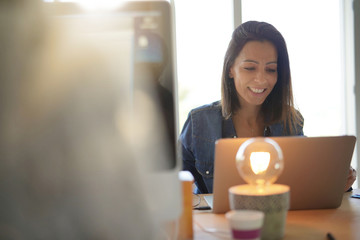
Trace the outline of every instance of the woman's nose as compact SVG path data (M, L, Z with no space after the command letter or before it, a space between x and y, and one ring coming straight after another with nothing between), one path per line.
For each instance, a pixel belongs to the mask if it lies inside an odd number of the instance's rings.
M256 73L255 80L255 81L261 83L266 82L265 73L263 71L259 71Z

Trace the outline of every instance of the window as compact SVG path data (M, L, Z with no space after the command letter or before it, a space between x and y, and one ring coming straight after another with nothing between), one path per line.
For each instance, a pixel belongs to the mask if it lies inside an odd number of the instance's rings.
M211 1L195 0L175 0L176 22L177 58L178 84L179 102L179 129L181 130L186 119L188 113L191 109L220 99L222 66L224 57L233 29L233 6L232 1L215 0Z

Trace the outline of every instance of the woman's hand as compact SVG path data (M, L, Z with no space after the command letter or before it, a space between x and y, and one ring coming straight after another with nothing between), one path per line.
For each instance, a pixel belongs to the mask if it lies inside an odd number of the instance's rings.
M356 179L356 174L357 174L355 169L353 169L350 165L349 174L348 172L347 182L345 187L345 191L348 191Z

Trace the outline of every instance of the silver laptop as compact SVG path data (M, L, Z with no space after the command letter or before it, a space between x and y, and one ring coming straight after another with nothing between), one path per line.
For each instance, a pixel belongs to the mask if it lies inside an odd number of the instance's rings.
M320 209L335 208L340 206L353 153L356 140L355 136L335 136L331 137L270 137L277 142L283 151L284 161L284 170L276 183L290 185L290 210ZM249 138L238 138L236 139L221 139L216 142L215 149L215 163L214 176L213 195L205 198L212 207L214 213L224 213L230 210L229 204L228 189L233 186L246 183L238 173L235 162L235 156L241 144Z

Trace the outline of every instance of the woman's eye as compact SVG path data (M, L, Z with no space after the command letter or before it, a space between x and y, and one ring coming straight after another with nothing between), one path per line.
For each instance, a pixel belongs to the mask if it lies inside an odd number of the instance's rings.
M277 69L267 69L268 72L273 73L277 72Z
M245 70L252 71L256 69L253 67L244 67Z

